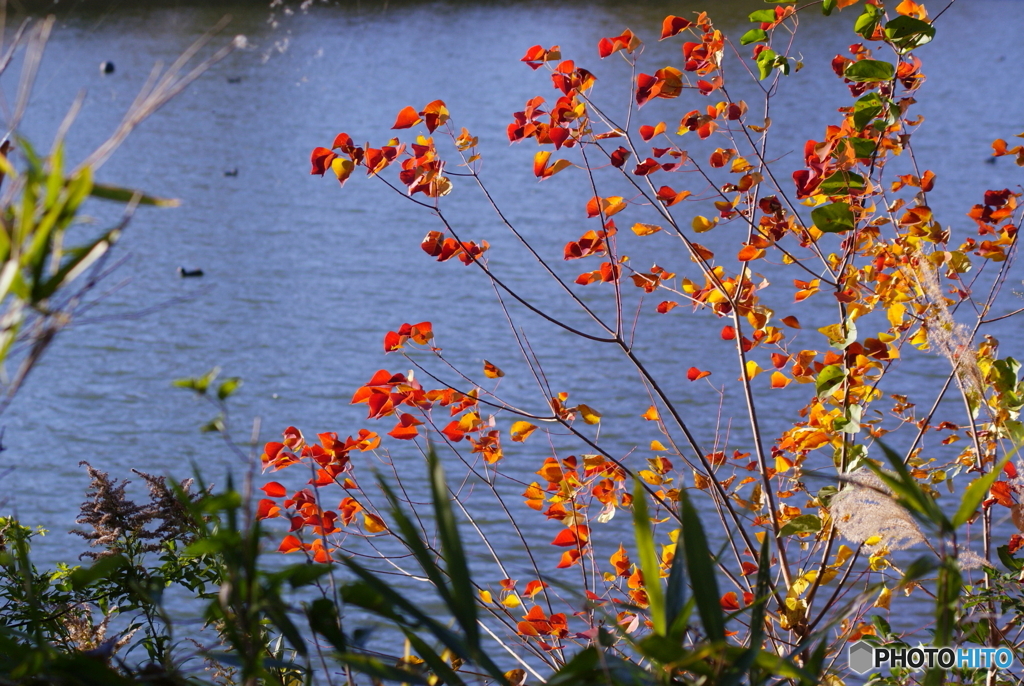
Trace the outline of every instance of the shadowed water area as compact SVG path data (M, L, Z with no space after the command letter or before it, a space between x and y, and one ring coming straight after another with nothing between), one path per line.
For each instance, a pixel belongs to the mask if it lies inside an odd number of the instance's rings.
M568 279L595 266L561 262L562 246L591 227L582 205L592 194L583 173L572 170L539 185L531 172L534 143L509 147L504 127L531 96L555 97L545 72L532 73L519 59L531 44L554 45L599 76L595 97L617 114L625 111L629 70L620 59L598 61L595 43L628 27L650 41L643 62L648 71L680 62L677 42L654 42L665 14L686 15L710 3L313 3L306 9L226 2L62 3L22 133L44 148L80 89L86 89L85 104L68 138L70 158L76 162L108 136L157 61L167 64L226 14L234 17L224 35L244 34L250 46L227 57L144 125L97 175L100 180L183 200L179 209L140 209L117 249L125 264L107 282L113 291L56 342L3 419L6 509L53 532L37 545L37 563L67 560L82 544L68 538L88 481L80 460L123 477L132 468L187 477L194 465L218 484L240 464L217 438L197 431L215 412L170 383L217 366L246 382L231 404L232 428L243 438L259 416L264 440L274 440L285 426L351 435L363 426L385 433L392 422L366 423L364 406L349 406L352 392L380 368L404 372L409 363L380 349L383 334L404 322L430 321L448 360L475 373L485 358L505 370L500 389L510 399L542 413L541 399L486 278L458 263L435 263L417 248L425 232L441 228L433 217L378 182L354 177L340 192L335 181L308 175L308 151L342 131L380 146L400 108L443 98L457 125L480 137L484 180L506 215ZM939 179L930 200L939 220L960 238L977 233L966 213L986 189L1017 188L1023 173L1007 157L986 165L992 139L1024 131L1023 46L1024 4L1002 0L972 0L956 4L939 20L937 41L919 50L928 79L917 95L925 122L914 136L916 160ZM636 353L657 374L700 440L710 447L730 424L728 449L749 450L749 431L735 387L722 399L715 390L736 378L735 360L718 336L723 321L681 307L663 317L649 315L658 300L649 297L636 341ZM638 464L656 433L637 419L650 403L632 367L610 348L580 341L513 306L553 387L602 411L601 442L622 457L639 444ZM804 140L819 138L853 100L828 63L854 41L854 10L828 17L807 15L795 43L806 67L784 80L771 112L775 136L769 150L786 177L801 162ZM595 331L508 234L468 181L457 179L447 212L464 237L491 242L490 264L523 295L586 330ZM892 393L931 388L917 402L929 406L950 367L945 359L909 350ZM793 306L785 272L771 301L780 315L796 314L804 324L796 348L821 346L816 329L834 313L827 295ZM795 383L767 400L760 409L767 436L775 438L812 391ZM677 241L629 250L637 264L657 263L696 280L698 273ZM506 468L528 482L552 447L538 439L506 446ZM747 30L747 15L762 2L713 2L712 19L731 36ZM680 100L653 103L641 111L645 122L674 121L709 100L687 91ZM1024 355L1014 319L991 327L1004 355ZM729 58L732 97L757 97L734 55ZM1019 308L1020 268L1013 269L996 314ZM393 453L404 474L422 472L420 453L411 446ZM734 246L737 227L729 225L705 235L708 248ZM578 291L605 314L607 291ZM947 456L960 450L929 437L926 448ZM687 382L691 365L712 371L709 381ZM177 267L202 268L202 279L180 279ZM100 222L114 219L109 206L89 207ZM100 74L104 60L117 66L113 74ZM3 76L11 94L17 69ZM539 522L553 536L561 525ZM514 548L512 535L493 544ZM681 211L686 225L697 208Z

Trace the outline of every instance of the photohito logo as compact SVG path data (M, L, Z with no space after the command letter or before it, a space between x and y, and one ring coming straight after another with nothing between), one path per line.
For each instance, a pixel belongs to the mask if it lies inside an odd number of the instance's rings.
M888 666L890 668L905 668L917 671L937 667L948 669L952 668L985 669L993 668L1008 669L1014 662L1013 652L1007 648L964 647L959 648L922 646L914 647L874 646L864 641L858 641L850 646L848 650L849 667L859 675Z

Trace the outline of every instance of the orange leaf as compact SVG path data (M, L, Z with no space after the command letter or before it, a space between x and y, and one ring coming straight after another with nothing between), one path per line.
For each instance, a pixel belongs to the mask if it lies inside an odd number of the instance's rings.
M574 565L578 563L581 557L581 552L577 549L571 549L564 552L561 557L560 561L556 568L566 568Z
M668 312L677 306L678 306L678 303L673 301L663 301L657 306L656 311L663 314Z
M281 509L273 500L265 499L261 499L258 504L256 519L261 520L272 518L280 516Z
M757 248L751 245L748 245L742 248L738 254L737 259L742 262L749 262L758 259L764 255L765 251L762 249Z
M797 329L801 328L799 321L795 316L787 316L782 319L782 322L787 326L791 328Z
M424 110L419 113L424 119L429 132L432 133L440 126L444 125L449 120L449 112L444 102L440 100L435 100L425 106Z
M771 377L771 388L784 388L790 384L792 380L787 377L779 371L774 371Z
M487 378L499 378L504 376L505 374L502 370L493 364L486 360L483 360L483 369L484 373Z
M736 592L730 592L721 597L720 603L722 608L727 611L736 611L740 609L738 601L738 597Z
M388 435L400 440L410 440L418 436L418 431L415 427L423 423L410 414L405 413L400 415L399 423L396 426Z
M408 129L423 121L413 107L407 106L400 111L392 128L393 129Z
M579 539L575 531L570 528L566 528L559 532L551 543L553 545L561 547L575 547L579 545Z
M278 552L287 553L295 552L303 549L303 545L299 539L293 535L289 534L282 541L278 549Z
M676 35L690 26L691 22L683 18L671 15L667 15L663 21L662 32L660 41Z
M523 594L528 598L532 598L544 588L548 587L548 584L539 580L533 580L528 583Z
M996 500L999 504L1012 508L1014 505L1014 501L1011 488L1009 483L1004 481L996 481L991 488L990 493L991 497Z
M655 406L650 406L646 412L641 415L642 418L649 421L657 421L659 418L659 414Z

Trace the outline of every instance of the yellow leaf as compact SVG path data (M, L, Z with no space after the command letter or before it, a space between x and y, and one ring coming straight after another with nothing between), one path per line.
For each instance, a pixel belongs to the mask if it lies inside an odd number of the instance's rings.
M647 236L658 232L662 230L662 227L656 225L641 223L636 223L630 228L637 236Z
M756 377L759 374L764 371L754 360L748 360L745 365L746 373L747 378L752 379Z
M775 468L777 473L785 473L791 468L793 463L787 458L780 454L775 456Z
M875 607L890 609L891 597L891 591L887 588L883 588L874 604Z
M663 481L662 477L654 472L649 470L641 470L638 475L647 483L653 485L661 485Z
M872 536L865 540L864 543L865 545L872 546L876 545L882 541L881 536Z
M658 451L664 451L668 449L659 441L652 440L650 446L651 450Z
M483 360L483 368L485 376L489 378L499 378L505 375L503 371L493 364L486 360Z
M833 566L837 568L842 567L849 558L853 555L853 551L846 545L841 545L837 552Z
M387 530L387 527L383 520L378 516L373 514L364 512L363 515L363 525L366 531L370 533L379 533Z
M642 418L649 421L657 421L659 418L659 414L657 410L654 406L650 406L646 412L641 415Z
M490 592L486 590L480 590L479 594L481 601L489 604L493 602L492 596Z
M889 307L887 311L887 317L892 327L898 327L903 323L906 310L906 306L902 303L895 303Z
M536 430L537 426L525 421L518 421L513 424L510 430L511 438L513 442L523 442Z
M512 593L502 600L503 605L509 608L515 608L520 606L521 602L517 594Z
M354 163L349 159L341 157L336 157L331 163L331 169L336 175L339 181L345 181L352 172L354 168Z
M716 226L718 222L717 218L711 220L699 215L693 218L691 225L695 232L699 233L703 233L708 231Z
M930 349L928 338L927 331L922 325L910 339L910 343L922 351L926 351Z
M601 413L584 404L580 404L577 408L585 423L592 425L600 422L602 415Z

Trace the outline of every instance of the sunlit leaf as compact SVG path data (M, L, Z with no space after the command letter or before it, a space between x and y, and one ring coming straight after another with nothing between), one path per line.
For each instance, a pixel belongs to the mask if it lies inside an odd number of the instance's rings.
M517 421L511 427L510 432L512 441L517 442L523 442L535 431L537 427L529 422L525 421Z

